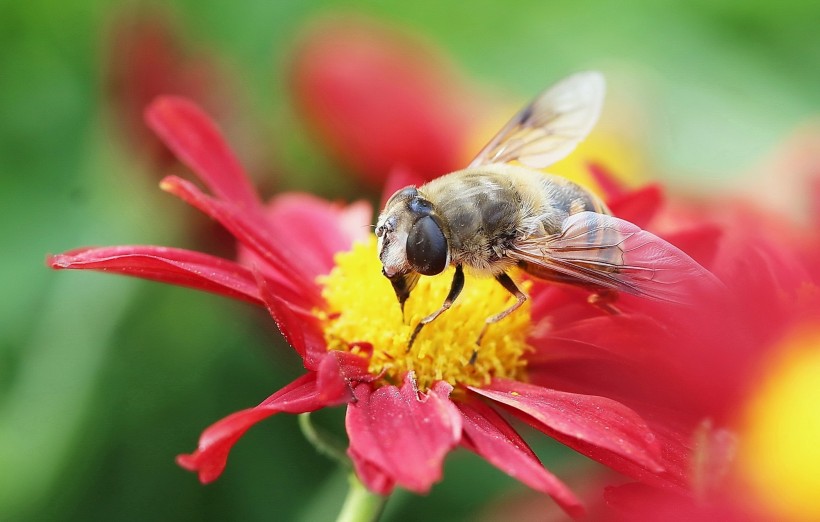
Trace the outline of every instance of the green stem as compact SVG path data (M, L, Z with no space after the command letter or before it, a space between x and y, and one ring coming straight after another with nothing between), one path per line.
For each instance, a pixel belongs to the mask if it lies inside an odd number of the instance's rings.
M307 440L321 453L338 462L349 471L348 477L349 489L341 511L337 518L337 522L374 522L378 520L382 512L388 497L379 495L371 492L363 485L354 472L350 461L346 454L344 445L338 440L329 434L319 429L311 422L310 413L303 413L298 416L300 429Z
M351 472L348 477L349 487L348 493L341 511L337 518L337 522L374 522L378 520L384 508L388 497L379 495L371 492L360 482L355 473Z
M320 453L338 462L348 468L352 467L350 461L346 454L345 447L340 441L324 431L318 428L311 422L310 413L303 413L298 415L299 426L304 436L316 449Z

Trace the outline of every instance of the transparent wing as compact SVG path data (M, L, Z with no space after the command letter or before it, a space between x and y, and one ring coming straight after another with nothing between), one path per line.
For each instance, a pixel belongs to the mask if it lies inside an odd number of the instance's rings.
M669 302L688 303L691 296L707 289L717 289L723 286L717 278L677 247L629 222L607 215L591 212L581 212L566 218L560 235L528 239L520 242L508 253L511 257L533 264L548 271L554 271L578 282Z
M599 117L605 93L605 82L601 73L590 71L576 74L564 79L541 94L507 123L503 129L483 148L469 166L472 167L495 163L507 163L515 160L531 168L544 168L567 156L589 133Z

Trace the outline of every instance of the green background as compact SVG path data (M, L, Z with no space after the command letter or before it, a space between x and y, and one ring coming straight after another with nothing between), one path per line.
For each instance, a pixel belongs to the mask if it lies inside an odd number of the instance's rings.
M68 2L36 0L0 3L0 429L0 520L323 520L336 514L345 490L344 476L302 440L294 416L277 416L252 429L235 448L225 475L207 488L173 463L175 454L191 451L201 430L225 414L256 404L300 373L300 365L262 311L218 297L146 282L87 273L54 273L44 267L45 255L85 245L148 243L201 248L189 232L193 211L156 189L156 178L113 136L103 87L107 29L115 16L147 5L85 0ZM702 190L731 190L744 184L743 174L795 128L820 114L820 5L816 2L707 1L681 2L345 2L177 0L166 5L186 46L217 55L230 71L242 102L228 134L241 157L246 149L241 138L251 133L262 158L274 157L279 178L266 179L268 168L254 169L253 175L262 186L316 191L327 197L377 197L346 177L301 128L288 91L287 67L294 40L306 22L327 12L362 13L393 22L441 47L470 77L525 99L568 71L591 68L652 77L651 132L644 152L662 179ZM448 520L475 519L494 501L526 494L526 489L474 456L459 451L449 458L444 479L426 499L399 492L389 503L386 520L415 520L426 514ZM527 436L546 463L562 477L574 483L591 465L539 436ZM338 430L342 419L339 411L320 414L319 422Z

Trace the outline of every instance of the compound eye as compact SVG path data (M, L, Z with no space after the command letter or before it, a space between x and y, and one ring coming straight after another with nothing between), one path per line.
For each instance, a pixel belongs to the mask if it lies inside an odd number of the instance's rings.
M447 267L448 257L448 243L439 225L432 216L425 216L416 221L408 235L406 247L407 260L415 271L423 275L433 275L441 273Z
M389 207L396 201L398 201L413 198L417 196L418 192L415 186L407 186L395 192L387 201L385 205L385 209Z

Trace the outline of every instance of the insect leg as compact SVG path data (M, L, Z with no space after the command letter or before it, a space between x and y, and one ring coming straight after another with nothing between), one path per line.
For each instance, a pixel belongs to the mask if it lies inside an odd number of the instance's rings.
M516 285L514 281L504 272L496 276L496 280L509 292L518 300L513 305L499 313L486 319L485 324L475 344L479 345L489 326L503 319L520 307L528 298ZM477 354L475 353L471 359L472 364Z
M620 309L614 305L618 298L618 293L616 290L608 289L601 289L589 295L588 302L592 305L611 315L617 315L621 314Z
M433 321L442 313L451 307L452 304L464 288L464 275L462 265L456 265L455 273L452 281L450 290L443 304L438 310L424 318L418 323L410 337L408 344L407 351L409 351L423 326Z

